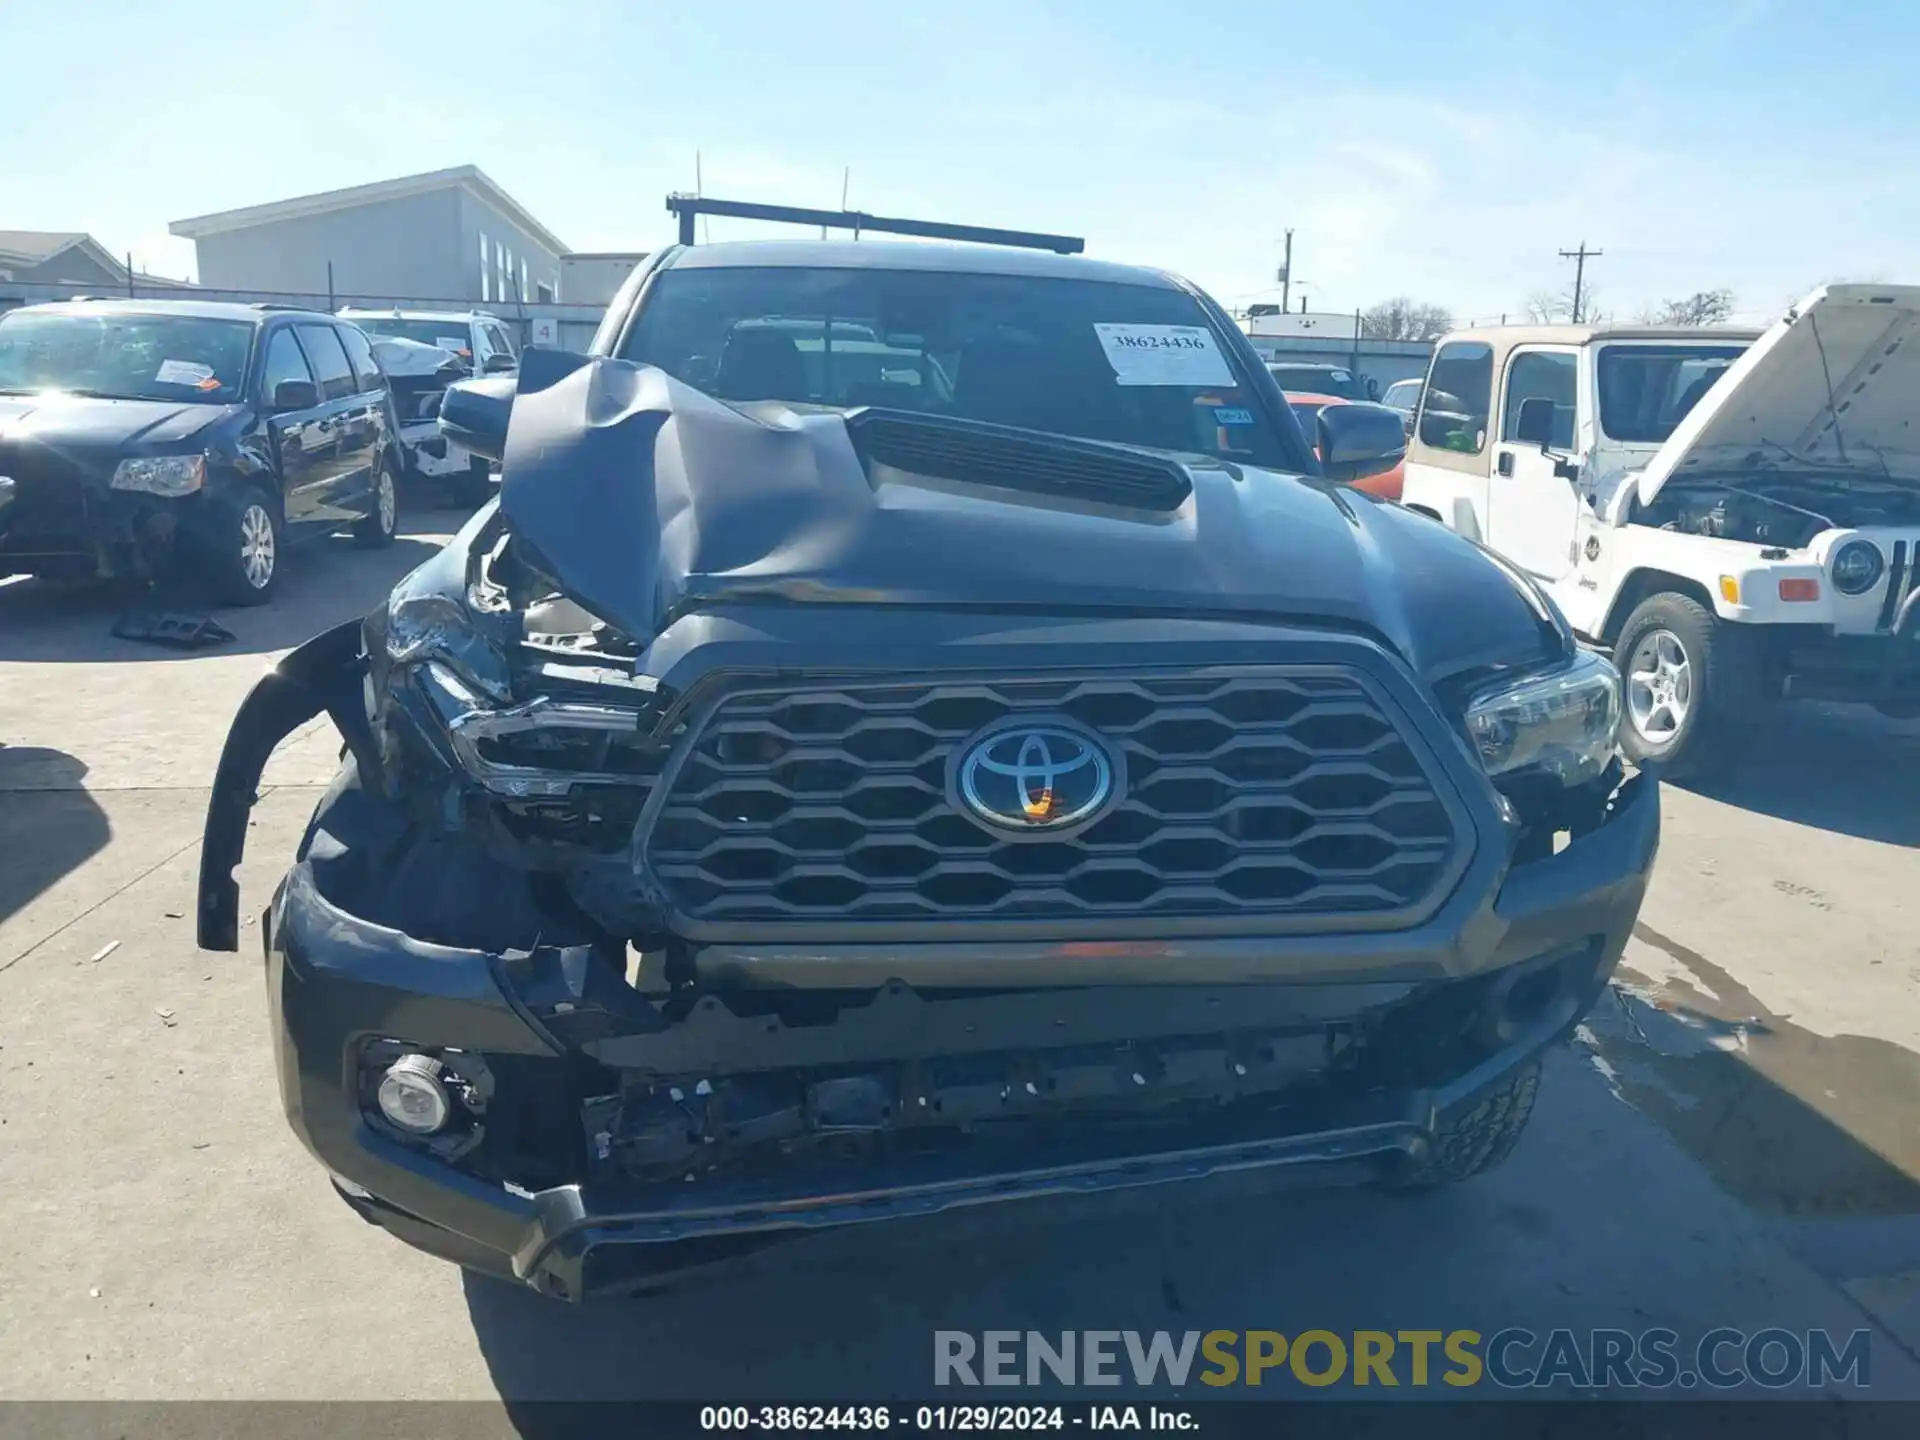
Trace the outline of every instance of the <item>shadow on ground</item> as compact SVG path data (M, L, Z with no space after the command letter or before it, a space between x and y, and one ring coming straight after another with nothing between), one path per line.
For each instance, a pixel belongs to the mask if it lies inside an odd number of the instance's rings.
M104 811L82 785L88 767L77 758L57 750L26 746L7 746L0 737L0 921L22 910L35 898L104 849L111 838L111 825Z
M1773 710L1740 737L1736 760L1711 777L1675 782L1688 791L1753 812L1841 834L1911 847L1920 847L1920 723L1893 720L1864 707L1788 705Z
M342 536L291 549L284 558L279 590L271 604L255 608L213 608L202 598L186 592L151 595L134 586L55 583L29 579L0 584L0 661L51 663L149 661L205 655L268 653L296 646L319 632L372 610L401 577L428 559L467 518L464 512L429 512L403 518L403 536L385 550L360 550ZM203 650L180 651L112 636L114 622L130 609L157 606L210 614L236 639Z
M526 1436L548 1433L551 1417L534 1401L598 1399L805 1400L932 1397L934 1331L1301 1329L1506 1328L1673 1327L1689 1346L1717 1326L1773 1323L1854 1329L1861 1312L1823 1288L1830 1309L1764 1257L1773 1217L1893 1226L1898 1244L1920 1246L1920 1185L1906 1168L1914 1145L1886 1156L1849 1127L1859 1113L1820 1094L1836 1088L1887 1120L1920 1106L1915 1058L1866 1040L1821 1041L1817 1071L1755 1065L1707 1040L1685 1049L1647 1038L1647 999L1606 995L1595 1035L1550 1056L1539 1111L1515 1157L1494 1173L1426 1197L1363 1190L1285 1192L1244 1177L855 1227L782 1244L649 1297L568 1306L514 1285L469 1275L464 1285L470 1318L494 1383ZM1874 1340L1875 1383L1902 1387L1898 1344ZM1356 1398L1350 1389L1275 1392L1205 1391L1206 1398ZM1028 1391L950 1391L956 1401L1043 1399ZM1462 1398L1459 1390L1403 1388L1389 1399ZM1883 1274L1893 1260L1881 1247L1850 1274ZM1119 1389L1077 1398L1145 1399L1128 1378ZM1898 1316L1873 1316L1897 1336Z

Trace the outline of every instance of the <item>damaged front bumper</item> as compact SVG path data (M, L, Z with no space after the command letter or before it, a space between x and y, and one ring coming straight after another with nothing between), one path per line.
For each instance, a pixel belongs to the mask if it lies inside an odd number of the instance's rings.
M441 433L437 417L403 425L399 433L399 440L414 472L427 477L467 474L471 467L472 453L450 440Z
M292 653L244 704L221 760L202 859L198 933L209 949L238 944L238 896L232 880L260 772L277 742L323 710L340 726L351 755L271 904L263 927L280 1089L289 1121L359 1214L422 1249L568 1299L628 1290L688 1264L796 1232L1016 1199L1094 1192L1255 1170L1317 1183L1354 1183L1418 1166L1445 1118L1529 1064L1582 1016L1610 976L1639 909L1658 840L1658 789L1651 775L1626 781L1601 821L1552 854L1507 869L1490 888L1403 930L1139 940L703 946L680 991L647 993L645 963L595 944L554 944L501 953L426 942L355 902L366 850L407 821L377 791L380 755L366 713L358 626L345 626ZM401 1054L426 1055L454 1081L456 1124L426 1138L397 1131L373 1101L385 1067Z
M217 523L212 496L202 493L180 497L165 497L110 490L103 484L75 484L51 500L43 486L23 500L19 481L0 475L0 574L26 573L73 578L153 578L160 574L184 537L212 537Z

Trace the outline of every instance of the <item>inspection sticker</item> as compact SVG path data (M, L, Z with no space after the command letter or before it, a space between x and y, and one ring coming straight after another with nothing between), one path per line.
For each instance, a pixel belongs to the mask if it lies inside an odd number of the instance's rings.
M1214 413L1216 423L1223 426L1242 426L1254 424L1254 418L1251 411L1243 408L1215 408Z
M155 383L199 387L214 377L214 369L204 364L174 360L165 360L161 364L155 377Z
M1209 329L1197 326L1096 323L1094 327L1119 385L1198 387L1235 384L1234 378Z
M437 347L456 353L463 351L466 347L466 342L462 337L437 336L435 342Z

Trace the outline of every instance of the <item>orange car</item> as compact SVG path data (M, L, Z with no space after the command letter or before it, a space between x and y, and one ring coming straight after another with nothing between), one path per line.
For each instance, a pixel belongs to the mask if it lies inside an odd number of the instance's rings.
M1301 392L1284 392L1287 400L1310 443L1315 439L1317 414L1326 406L1357 403L1338 396ZM1397 503L1401 497L1405 466L1404 458L1390 470L1355 482L1351 487Z

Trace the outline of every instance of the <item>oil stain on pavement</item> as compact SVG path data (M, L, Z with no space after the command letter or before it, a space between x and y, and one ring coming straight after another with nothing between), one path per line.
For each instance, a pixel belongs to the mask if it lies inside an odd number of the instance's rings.
M1888 1041L1855 1035L1817 1036L1769 1010L1723 968L1642 923L1634 937L1675 961L1680 972L1656 982L1622 966L1614 986L1591 1013L1579 1036L1621 1097L1661 1126L1729 1191L1761 1215L1788 1221L1920 1215L1920 1056Z

